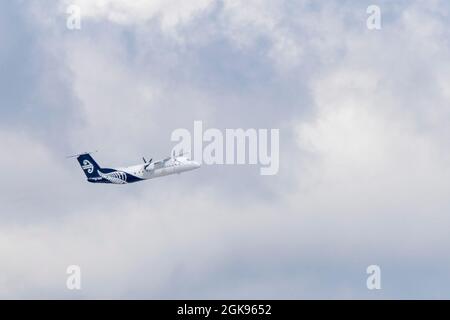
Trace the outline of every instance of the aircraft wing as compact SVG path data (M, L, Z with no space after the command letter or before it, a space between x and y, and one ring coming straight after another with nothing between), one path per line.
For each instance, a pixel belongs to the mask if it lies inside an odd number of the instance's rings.
M167 157L167 158L160 160L156 162L154 162L154 166L156 167L161 166L166 162L171 159L172 159L171 157Z

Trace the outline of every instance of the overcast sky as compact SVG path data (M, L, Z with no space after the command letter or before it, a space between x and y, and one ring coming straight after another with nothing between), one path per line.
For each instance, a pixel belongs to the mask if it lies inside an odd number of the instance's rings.
M3 2L0 14L0 163L3 169L0 197L0 298L437 298L450 298L450 3L446 1L355 1L170 0L132 1L106 0L15 1ZM280 172L274 176L261 176L258 166L204 166L196 171L125 186L89 184L75 159L64 159L68 155L89 150L100 150L94 157L102 166L121 166L139 163L142 157L165 158L175 144L169 138L175 128L193 129L193 120L202 120L205 128L280 128ZM71 291L66 288L66 267L79 264L82 271L82 291ZM382 30L368 30L366 8L373 3L381 7ZM81 31L66 28L67 7L73 3L81 8ZM368 265L380 265L382 290L366 289Z

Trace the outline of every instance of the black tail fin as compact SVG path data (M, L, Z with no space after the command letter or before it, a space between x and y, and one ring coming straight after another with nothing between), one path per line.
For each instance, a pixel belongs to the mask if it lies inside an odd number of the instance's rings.
M80 164L81 167L89 180L91 178L99 177L98 171L102 169L100 167L96 162L93 158L92 158L90 154L86 153L78 156L77 159Z

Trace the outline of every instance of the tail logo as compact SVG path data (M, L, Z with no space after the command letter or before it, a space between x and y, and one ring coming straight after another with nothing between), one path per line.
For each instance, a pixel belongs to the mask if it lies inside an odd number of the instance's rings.
M86 171L90 174L93 173L94 168L93 164L89 161L88 160L84 160L83 162L82 169L84 170L88 170Z

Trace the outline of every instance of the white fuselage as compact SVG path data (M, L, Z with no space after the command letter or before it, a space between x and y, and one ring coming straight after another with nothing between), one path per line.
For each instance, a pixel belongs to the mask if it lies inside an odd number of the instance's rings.
M174 158L169 158L149 164L141 164L124 168L118 168L115 170L124 172L143 180L145 180L165 176L173 174L180 173L193 170L199 168L200 166L197 162L190 160L185 157L176 157Z

